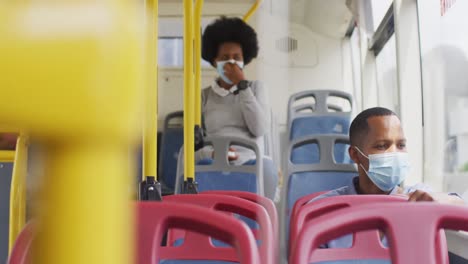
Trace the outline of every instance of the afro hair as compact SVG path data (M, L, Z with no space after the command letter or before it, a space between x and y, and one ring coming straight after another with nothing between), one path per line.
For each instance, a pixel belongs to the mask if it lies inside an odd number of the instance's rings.
M240 44L243 53L244 65L250 63L253 58L257 57L259 48L258 45L257 35L253 28L247 24L240 18L228 18L223 16L206 27L202 39L202 58L210 63L214 66L214 60L217 56L220 45L227 42L232 42Z

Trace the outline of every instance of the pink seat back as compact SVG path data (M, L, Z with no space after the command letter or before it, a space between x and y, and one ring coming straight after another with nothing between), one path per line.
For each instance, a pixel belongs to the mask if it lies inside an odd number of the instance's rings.
M322 192L318 192L307 195L300 198L295 202L293 207L291 211L290 218L291 219L290 222L290 224L295 216L296 216L300 209L310 201L315 198L319 196L328 192L330 191L320 191Z
M259 247L259 252L263 263L271 264L274 260L274 246L273 248L274 235L271 222L268 214L264 207L256 203L237 197L218 194L207 194L201 195L197 194L193 195L186 194L182 195L172 195L164 197L164 201L191 204L229 213L238 214L256 220L260 228L252 231L254 235L261 243ZM217 250L223 248L213 247L209 237L191 232L187 232L171 229L168 234L168 245L173 245L179 239L184 239L184 245L187 243L199 246L212 247ZM235 252L232 248L224 248L225 259L231 261L236 261L237 258Z
M339 196L329 197L315 201L304 206L300 209L290 226L290 239L291 243L289 245L291 250L302 227L313 219L325 214L344 208L375 203L383 203L402 202L407 203L406 197L387 195L347 195L345 196ZM390 259L388 249L383 247L380 241L379 233L373 230L356 233L353 237L353 244L351 248L341 250L340 259L347 259L359 256L361 252L366 252L362 255L362 259ZM448 251L444 232L440 231L439 236L437 236L437 245L441 252L437 256L440 264L448 263Z
M180 247L164 247L160 245L163 237L168 228L177 228L189 230L206 236L210 236L229 244L233 246L237 253L237 261L241 263L256 264L260 263L256 242L248 227L243 223L234 218L209 209L183 204L164 201L164 202L137 202L137 263L142 264L156 264L162 259L199 260L220 260L229 261L224 257L223 248L207 248L205 244L201 245L190 243L190 239Z
M457 230L468 230L468 208L460 206L454 206L425 202L408 203L403 206L399 203L376 203L345 208L314 219L305 225L298 237L290 259L290 264L304 264L313 262L337 260L343 249L329 249L323 250L316 248L331 240L353 232L375 229L385 230L389 240L392 263L397 264L417 263L434 264L440 263L437 254L441 254L437 247L437 236L442 228ZM362 259L362 256L350 258L346 259ZM325 250L329 254L322 254ZM365 255L366 251L361 253Z
M30 255L31 247L34 235L33 232L35 228L34 222L28 222L20 233L16 239L8 260L7 264L23 264L30 263Z
M273 234L273 246L275 254L274 257L275 260L279 260L279 252L280 254L279 245L279 223L277 211L275 205L272 200L266 197L254 193L242 191L230 191L217 190L213 191L205 191L200 194L215 194L228 195L238 197L259 204L265 208L270 218L272 226Z
M288 211L285 216L289 216L289 225L286 227L290 229L289 230L288 241L287 240L288 252L287 250L288 256L289 256L291 252L291 247L293 246L294 240L293 241L291 235L292 229L292 224L296 222L295 218L296 218L298 213L301 209L304 206L310 201L315 198L319 196L328 192L330 191L320 191L322 192L317 192L307 195L304 196L298 199L294 204L292 210L291 208L291 212L290 216Z
M217 190L213 191L205 191L200 194L215 194L228 195L238 197L259 204L265 208L270 218L274 233L276 238L278 238L278 229L279 223L278 216L276 208L272 200L263 196L254 193L242 191L230 191ZM274 240L277 241L278 239Z
M291 219L290 225L289 242L290 253L294 246L296 239L305 223L309 222L313 219L325 214L344 208L365 204L380 202L406 202L405 198L397 196L379 195L344 195L340 196L328 197L302 206L298 211L295 217ZM371 259L389 259L390 257L387 249L383 248L380 242L378 231L368 231L366 232L359 232L353 236L353 246L345 251L354 256L356 252L360 252L364 248L368 250L368 254L365 256ZM339 254L343 259L347 259L347 254Z

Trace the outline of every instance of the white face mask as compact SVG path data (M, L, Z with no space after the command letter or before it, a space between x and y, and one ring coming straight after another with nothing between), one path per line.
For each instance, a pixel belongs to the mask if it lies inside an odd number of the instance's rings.
M369 169L367 172L364 167L360 164L361 168L365 171L369 178L377 187L383 191L390 191L394 188L399 184L404 181L410 169L408 153L402 152L389 152L377 154L371 154L367 156L362 152L359 148L355 147L360 153L369 160Z
M217 71L222 80L229 84L233 84L233 82L226 77L224 73L224 65L227 63L236 64L240 67L239 68L243 69L244 65L244 62L242 61L237 61L233 59L229 59L231 60L218 61L216 62L217 66Z

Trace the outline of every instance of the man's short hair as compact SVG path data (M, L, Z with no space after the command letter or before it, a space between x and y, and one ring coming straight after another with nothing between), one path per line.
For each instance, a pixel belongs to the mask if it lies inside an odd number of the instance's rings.
M380 107L373 107L375 108L370 108L363 111L357 115L354 119L351 124L349 133L351 145L357 146L361 146L362 142L362 139L366 136L369 131L369 126L367 120L372 117L385 116L389 116L396 115L394 112L386 108Z
M237 43L241 46L245 65L249 64L253 58L257 57L259 49L257 35L254 29L240 18L234 17L230 18L222 16L206 27L202 37L202 58L211 63L214 68L215 66L213 62L216 57L217 57L220 45L229 42Z

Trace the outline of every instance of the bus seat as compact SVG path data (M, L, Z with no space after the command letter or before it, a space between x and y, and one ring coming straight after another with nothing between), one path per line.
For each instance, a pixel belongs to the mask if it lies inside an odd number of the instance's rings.
M414 263L436 264L440 260L436 257L440 252L436 237L442 228L468 231L468 208L460 206L448 205L426 202L408 203L403 206L399 203L375 203L340 209L325 215L315 218L305 225L297 238L296 243L292 250L291 258L289 263L294 264L316 263L325 261L366 259L373 258L371 252L367 250L355 251L350 255L348 251L341 249L334 249L320 250L318 247L332 239L348 234L362 231L375 229L386 230L389 241L391 259L393 264Z
M246 199L229 195L215 194L210 194L206 193L202 195L176 195L166 196L164 201L191 204L201 206L223 212L231 213L241 217L242 220L247 219L251 222L257 223L259 224L251 227L252 231L259 244L259 250L262 263L273 263L274 259L273 243L275 242L273 228L269 215L265 208L261 205ZM186 232L179 230L170 229L168 235L168 245L175 246L185 242ZM225 247L226 245L215 240L211 241L215 246L221 247ZM210 242L205 237L198 242L199 243Z
M294 219L303 206L313 199L323 194L328 192L328 190L326 191L322 191L318 192L303 196L297 199L292 208L288 214L290 215L290 221L292 224L295 220Z
M31 251L31 247L34 236L33 232L35 228L34 222L30 221L24 227L16 239L15 243L13 247L7 263L10 264L23 264L30 263L31 258L30 254Z
M338 163L336 160L335 147L338 143L342 145L349 144L349 138L344 135L335 135L330 134L326 135L317 135L305 137L291 141L288 151L288 181L286 186L287 196L287 211L290 211L297 199L306 195L322 191L335 189L347 185L352 177L357 176L357 171L354 164L350 164ZM319 163L308 164L296 163L292 160L296 149L306 145L312 144L316 145L319 156Z
M291 95L288 104L288 122L289 139L293 140L300 137L317 134L348 134L349 127L352 108L352 96L348 93L336 90L307 90ZM328 98L340 98L345 100L350 103L351 108L349 112L343 112L343 110L340 106L336 106L328 102ZM295 107L295 103L306 98L314 98L315 103L306 103ZM303 110L311 110L306 112Z
M269 216L271 222L273 233L273 252L275 252L274 258L279 260L280 255L279 248L279 223L278 214L275 205L272 200L263 196L258 195L254 193L241 191L205 191L200 194L215 194L228 195L238 197L258 204L265 208Z
M137 202L137 243L136 247L137 255L137 263L141 264L172 263L178 263L178 260L191 260L194 264L198 260L203 260L203 263L226 263L231 259L235 258L237 262L249 264L260 264L258 251L255 240L252 233L246 225L234 218L212 210L198 206L169 202ZM183 245L176 247L161 246L160 244L165 233L170 228L184 229L188 231ZM208 239L208 235L231 245L235 248L235 251L230 248L217 248L212 246L208 243L198 243L196 238L192 240L193 236L200 236Z
M347 195L345 196L339 196L329 197L306 204L299 208L298 212L295 216L291 215L289 238L289 252L291 252L295 242L304 225L311 220L327 213L333 212L340 209L372 203L407 202L406 197L382 195ZM382 247L377 231L373 230L368 231L358 232L355 236L352 247L344 250L355 251L363 251L370 250L375 258L365 263L380 263L374 259L391 259L387 248ZM445 237L445 233L442 229L439 235L437 244L440 248L440 253L437 257L439 261L436 263L444 264L448 264L448 250Z
M350 207L362 204L381 202L407 202L404 198L395 196L379 195L348 195L344 196L338 196L325 198L302 206L295 217L291 217L289 233L289 251L290 253L300 232L303 225L307 223L313 219L325 214L344 208ZM374 259L389 259L390 257L388 250L381 245L377 231L372 230L356 233L352 247L346 250L352 250L356 251L363 250L359 247L366 247L374 257Z
M184 135L183 130L183 111L177 111L167 115L164 124L163 132L161 140L161 156L159 162L159 180L163 182L168 188L175 189L176 176L177 162L179 150L183 144Z
M0 237L0 260L6 260L8 255L9 245L9 233L10 201L10 197L11 183L13 171L13 162L0 162L0 234L2 234Z
M234 137L207 137L205 140L205 145L212 145L214 149L214 159L210 162L204 162L205 165L196 165L195 179L198 184L198 192L210 190L228 190L245 191L264 195L263 159L258 159L248 165L230 165L226 157L230 146L235 145L246 147L254 150L256 157L260 157L260 152L257 144L254 140L250 140ZM183 177L183 154L181 150L179 156L179 160L177 168L177 176L175 192L177 194L182 193Z

